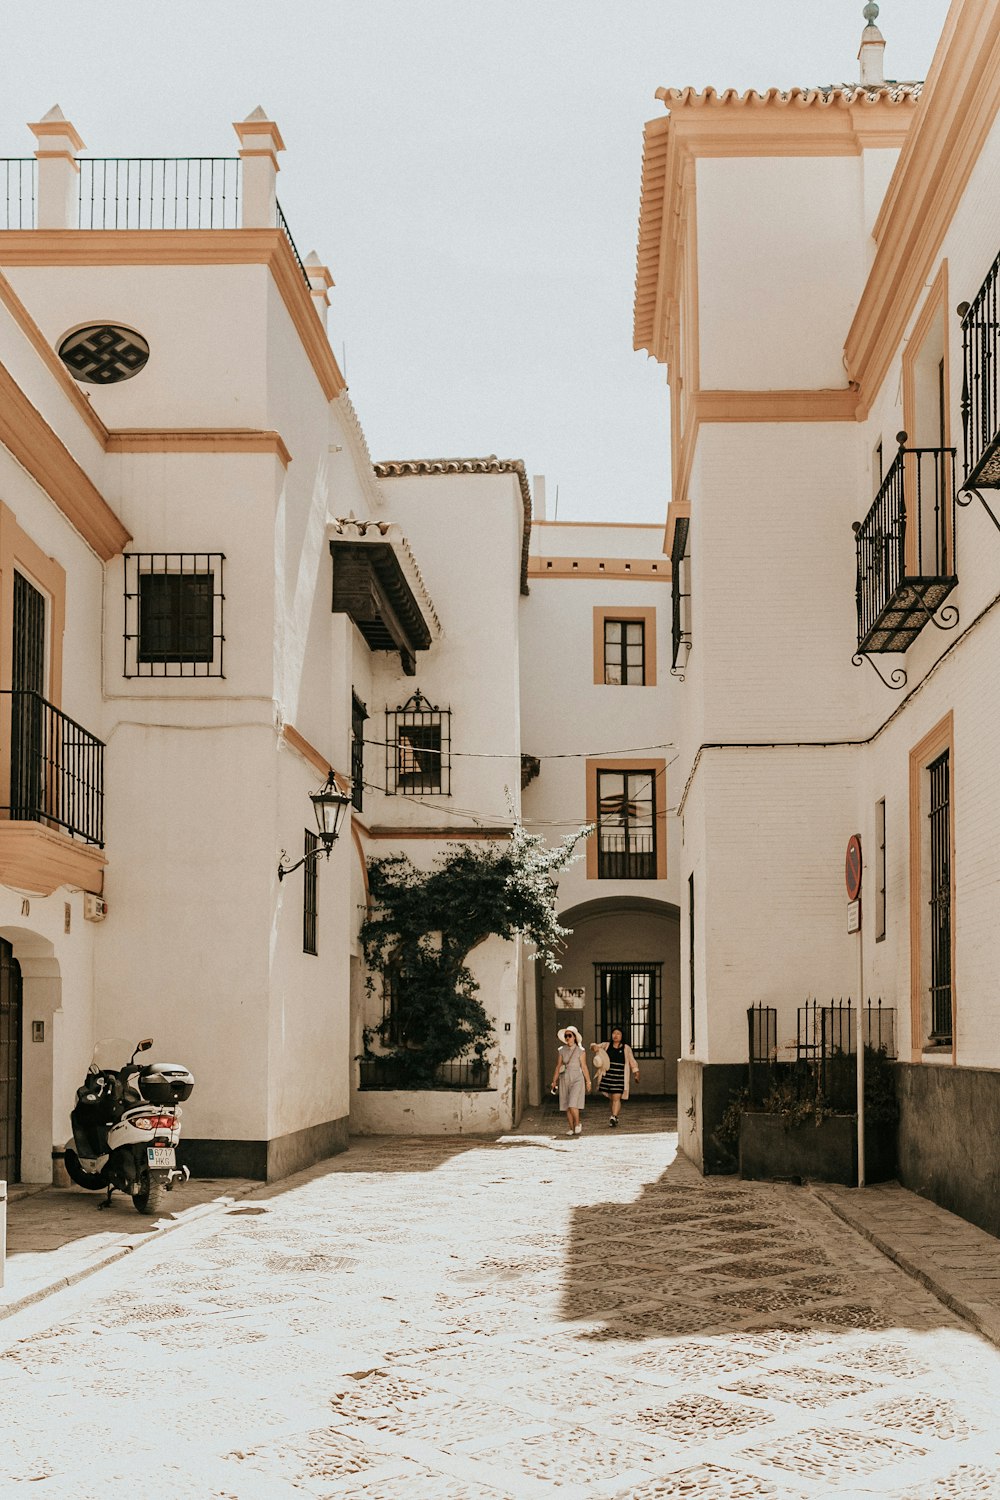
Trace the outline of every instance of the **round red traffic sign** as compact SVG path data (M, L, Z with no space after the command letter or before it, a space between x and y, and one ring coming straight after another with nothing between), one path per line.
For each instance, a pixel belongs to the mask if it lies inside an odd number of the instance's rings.
M845 865L845 876L848 899L853 902L858 899L861 890L863 863L860 836L853 834L848 842Z

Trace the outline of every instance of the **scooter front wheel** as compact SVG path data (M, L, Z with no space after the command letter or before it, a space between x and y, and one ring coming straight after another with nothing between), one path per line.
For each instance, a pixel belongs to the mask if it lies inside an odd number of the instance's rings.
M100 1191L108 1185L103 1172L95 1173L90 1172L83 1167L77 1153L69 1148L64 1151L64 1162L67 1173L73 1183L85 1189L93 1191Z
M146 1215L154 1215L161 1212L166 1185L163 1179L144 1170L132 1195L133 1204L139 1213Z

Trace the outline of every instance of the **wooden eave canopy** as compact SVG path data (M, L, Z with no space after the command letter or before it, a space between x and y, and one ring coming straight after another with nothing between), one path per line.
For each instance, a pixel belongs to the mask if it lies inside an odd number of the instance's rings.
M416 670L415 652L429 649L432 639L430 629L406 578L392 543L359 541L333 538L330 543L333 565L332 612L348 614L372 651L398 650L404 673L412 677Z

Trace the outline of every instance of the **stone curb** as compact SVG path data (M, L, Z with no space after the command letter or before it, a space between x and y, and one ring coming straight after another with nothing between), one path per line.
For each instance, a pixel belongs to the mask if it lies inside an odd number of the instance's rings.
M820 1187L812 1185L809 1191L845 1223L859 1233L884 1255L927 1289L952 1311L956 1313L996 1346L1000 1347L1000 1308L970 1302L963 1296L949 1289L945 1284L855 1215L838 1195L828 1194Z
M49 1296L77 1284L91 1275L189 1224L211 1217L263 1187L263 1183L255 1182L231 1196L225 1195L182 1211L182 1216L175 1219L157 1222L147 1237L110 1244L96 1259L77 1271L40 1286L11 1302L3 1302L4 1293L0 1288L0 1322L44 1300Z

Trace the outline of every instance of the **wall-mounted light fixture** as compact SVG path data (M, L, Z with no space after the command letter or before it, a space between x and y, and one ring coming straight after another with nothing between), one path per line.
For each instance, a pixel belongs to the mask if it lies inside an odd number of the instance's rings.
M293 864L287 864L288 854L283 849L278 868L279 881L312 858L318 858L321 853L328 857L339 835L343 818L347 809L351 804L351 795L336 784L335 773L331 770L325 783L318 791L309 794L314 807L320 842L316 847Z

